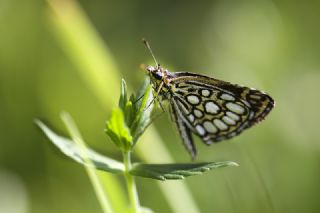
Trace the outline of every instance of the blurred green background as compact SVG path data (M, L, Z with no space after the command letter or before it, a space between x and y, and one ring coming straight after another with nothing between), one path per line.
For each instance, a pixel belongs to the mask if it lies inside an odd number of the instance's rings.
M102 153L121 160L120 154L103 132L105 122L119 97L120 78L125 78L133 92L142 82L145 74L138 68L141 63L153 63L150 55L142 44L141 37L147 37L160 63L172 70L186 70L267 91L277 102L276 107L265 121L232 140L207 147L197 140L199 152L198 161L232 160L239 163L241 167L221 169L181 181L160 182L144 179L137 179L141 203L157 212L277 212L320 212L320 156L319 114L320 102L318 93L320 89L320 1L286 1L282 0L268 1L121 1L19 0L0 0L0 212L102 212L84 168L63 156L41 133L32 122L35 117L43 119L62 134L66 132L59 118L60 111L66 110L73 116L89 146ZM183 147L177 132L168 115L164 115L155 121L152 128L148 129L144 140L138 143L134 155L135 160L152 163L181 162L191 162ZM115 211L122 212L127 202L123 178L100 173Z

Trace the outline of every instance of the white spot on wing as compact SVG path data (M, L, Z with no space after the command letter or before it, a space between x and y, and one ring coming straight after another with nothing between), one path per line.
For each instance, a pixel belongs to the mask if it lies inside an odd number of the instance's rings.
M221 95L221 99L229 101L233 101L236 99L234 97L228 94L225 93Z
M223 122L219 119L216 119L213 121L216 126L221 130L227 130L228 128L228 126Z
M202 89L204 90L201 90L201 94L206 97L210 96L210 91L206 89Z
M250 98L258 100L262 99L261 98L261 96L257 95L250 95Z
M228 111L227 113L226 111L226 115L233 120L236 121L240 120L240 117L237 115L233 113Z
M187 97L187 101L191 104L195 104L193 105L199 104L200 100L197 96L193 95L189 95Z
M217 128L213 125L214 124L208 121L205 121L203 124L204 128L210 133L216 133L217 132Z
M195 116L199 118L200 118L204 115L203 114L200 110L196 109L194 111Z
M254 116L254 112L250 112L249 117L249 119L252 119Z
M243 107L238 104L237 104L230 102L226 104L226 107L230 110L238 114L243 114L245 110L244 109Z
M188 117L190 122L194 122L195 119L193 114L190 114Z
M202 136L203 134L204 136L205 132L204 128L200 125L198 125L200 124L196 125L196 128L195 126L197 133L198 131L198 134Z
M219 110L219 107L214 103L210 101L211 102L206 102L205 104L205 108L208 113L216 114Z
M234 120L227 116L224 116L222 119L224 122L230 125L235 125L236 123Z

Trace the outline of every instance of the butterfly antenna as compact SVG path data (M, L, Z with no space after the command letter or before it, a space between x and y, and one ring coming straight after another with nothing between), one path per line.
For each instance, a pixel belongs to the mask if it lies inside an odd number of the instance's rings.
M160 65L157 61L150 46L148 42L145 38L142 38L142 40L144 44L149 51L153 58L157 66L161 66Z

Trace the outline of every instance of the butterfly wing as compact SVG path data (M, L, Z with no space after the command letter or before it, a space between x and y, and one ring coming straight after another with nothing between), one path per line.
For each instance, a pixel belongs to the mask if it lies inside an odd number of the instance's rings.
M207 144L231 138L239 134L244 130L264 119L274 106L274 102L272 98L264 92L250 88L233 84L205 76L186 72L177 72L172 74L170 81L171 89L171 103L175 118L177 124L185 145L191 154L196 154L195 149L190 134L185 133L190 131L197 135ZM188 134L188 138L183 136Z
M186 120L185 122L178 106L175 102L171 102L170 109L171 115L177 126L177 128L183 141L183 143L185 147L191 155L193 159L196 157L196 148L193 141L192 135L190 129L187 125Z

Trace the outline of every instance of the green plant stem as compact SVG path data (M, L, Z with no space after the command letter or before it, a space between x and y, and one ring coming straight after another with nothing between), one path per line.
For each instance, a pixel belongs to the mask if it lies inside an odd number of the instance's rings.
M140 213L140 206L139 199L137 191L136 184L134 178L129 172L131 168L131 152L129 151L123 151L123 160L125 167L125 174L124 172L125 179L127 186L129 197L130 203L132 208L132 212L135 213Z
M107 196L103 190L103 187L100 182L98 175L97 175L93 164L89 158L86 152L87 149L84 141L81 136L75 123L69 114L65 112L61 112L61 117L71 136L71 137L76 144L81 148L81 155L86 163L91 166L85 166L85 168L87 172L99 202L104 213L112 213L114 212L108 199Z

